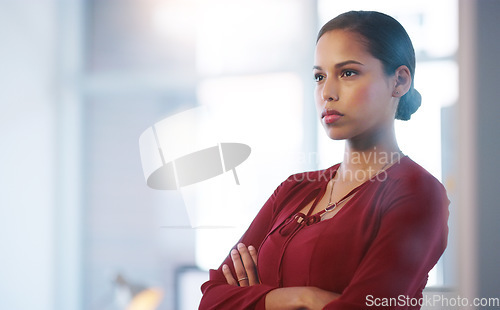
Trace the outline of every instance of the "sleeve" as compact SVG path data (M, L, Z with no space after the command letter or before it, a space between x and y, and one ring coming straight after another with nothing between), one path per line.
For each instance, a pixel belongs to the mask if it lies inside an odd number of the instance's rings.
M260 284L247 287L240 287L227 284L224 276L222 272L222 264L228 264L234 276L235 271L229 254L217 270L210 270L209 275L209 280L202 285L201 289L203 294L199 308L201 310L215 309L220 310L228 309L232 310L237 309L265 309L265 297L268 292L276 288L269 285ZM285 196L293 182L290 177L277 188L261 209L239 242L258 248L266 236L272 225L280 205L281 197Z
M390 189L392 198L386 202L387 207L382 214L378 231L349 284L344 290L339 298L326 305L324 309L340 309L344 310L365 309L420 309L419 303L422 296L422 290L426 285L428 273L436 263L446 248L448 229L447 223L449 202L444 188L433 176L418 180L410 180Z

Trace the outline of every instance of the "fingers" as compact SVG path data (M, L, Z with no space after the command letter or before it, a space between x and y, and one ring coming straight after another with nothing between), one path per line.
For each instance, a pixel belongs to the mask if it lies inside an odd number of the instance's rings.
M257 266L257 251L251 244L248 248L248 250L252 258L254 265Z
M250 284L249 283L245 267L244 267L239 251L235 249L234 248L231 252L231 256L236 274L237 281L240 286L247 286Z
M222 266L222 270L228 284L238 286L238 282L236 281L232 275L230 268L225 264Z
M248 285L253 285L259 283L256 267L256 253L255 248L253 249L255 260L250 250L243 243L239 243L237 246L241 260L243 264L244 269L246 276L238 277L238 280L246 277L249 279L245 280L239 281L241 287L241 283L248 283Z
M237 244L237 249L233 249L230 254L233 264L236 276L236 279L233 275L229 267L225 263L222 267L222 270L228 284L232 285L247 286L261 283L258 278L257 267L257 250L252 246L247 247L242 243Z

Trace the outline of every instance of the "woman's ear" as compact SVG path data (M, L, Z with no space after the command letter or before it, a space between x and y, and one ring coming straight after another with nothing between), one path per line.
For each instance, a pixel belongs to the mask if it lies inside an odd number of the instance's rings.
M406 94L409 90L411 86L412 82L412 80L410 72L407 66L405 65L400 65L395 71L395 83L393 93L393 97L399 97L399 98Z

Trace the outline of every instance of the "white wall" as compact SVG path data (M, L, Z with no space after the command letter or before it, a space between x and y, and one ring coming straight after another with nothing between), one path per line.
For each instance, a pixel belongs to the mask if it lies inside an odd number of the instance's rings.
M499 237L500 233L500 204L498 200L498 178L500 174L500 165L497 160L500 153L499 123L500 109L498 88L500 72L498 57L500 50L498 19L500 12L500 0L461 0L460 5L460 93L458 126L460 171L459 186L460 217L458 242L460 250L458 254L460 280L460 293L473 298L500 298L500 269L497 264L500 259Z
M478 22L477 35L478 40L477 51L476 83L477 87L477 168L479 173L477 186L478 224L478 237L476 241L478 245L478 287L479 297L493 297L500 298L500 269L498 265L500 258L500 206L498 194L498 179L500 175L500 165L498 161L500 153L500 110L498 85L500 81L500 64L498 60L500 53L500 30L498 17L500 16L500 1L494 0L482 0L478 2L477 18Z
M25 0L19 1L1 0L0 5L0 149L0 309L52 309L54 290L54 234L53 225L55 220L54 197L54 172L55 158L54 121L55 117L54 92L54 35L55 5L53 0Z

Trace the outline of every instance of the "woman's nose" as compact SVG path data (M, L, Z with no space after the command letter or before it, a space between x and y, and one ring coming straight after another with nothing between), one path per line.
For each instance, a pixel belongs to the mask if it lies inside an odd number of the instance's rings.
M325 81L322 92L322 96L324 101L338 101L339 99L337 87L333 81L329 80Z

